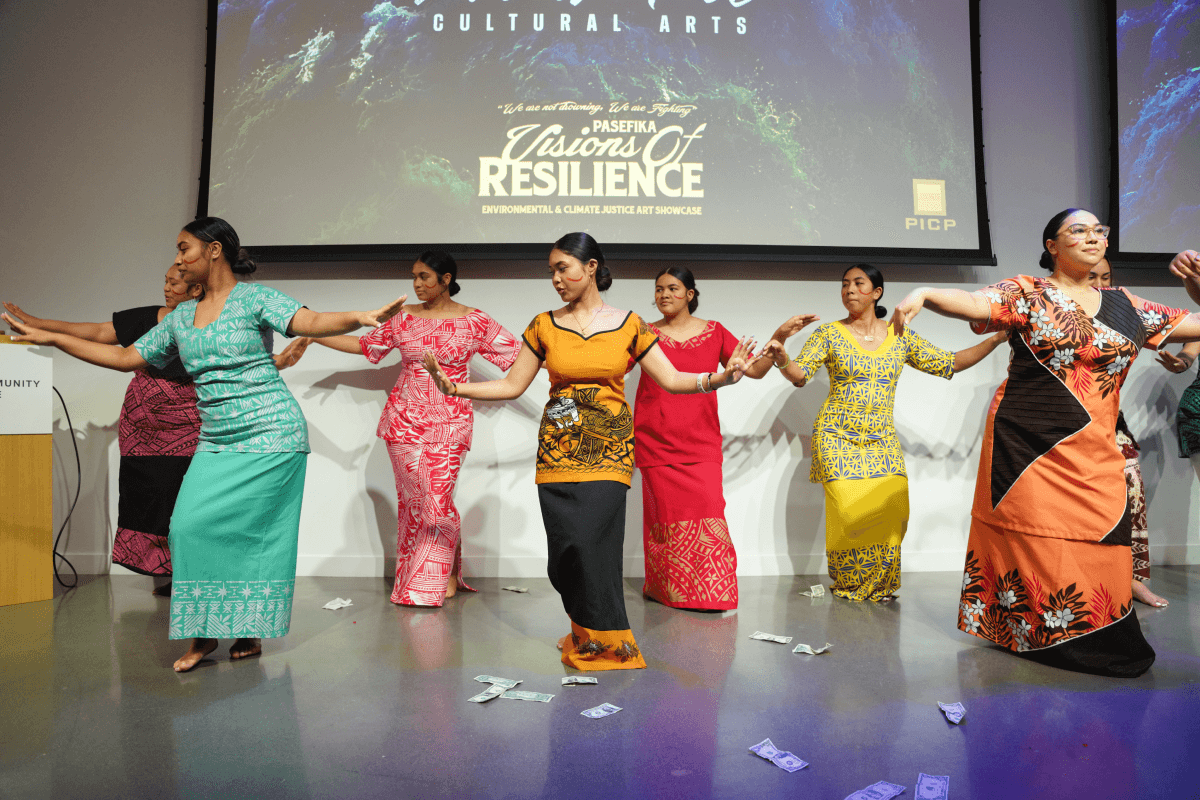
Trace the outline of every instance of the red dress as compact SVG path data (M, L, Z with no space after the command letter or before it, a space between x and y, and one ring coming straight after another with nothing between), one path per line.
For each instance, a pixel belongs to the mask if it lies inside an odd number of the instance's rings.
M666 605L678 608L723 610L737 608L736 554L728 532L722 486L722 442L716 393L671 395L646 376L639 383L635 403L635 462L642 475L645 565L644 594ZM719 323L710 320L702 332L681 343L671 339L652 326L662 350L678 371L703 373L719 371L739 341Z

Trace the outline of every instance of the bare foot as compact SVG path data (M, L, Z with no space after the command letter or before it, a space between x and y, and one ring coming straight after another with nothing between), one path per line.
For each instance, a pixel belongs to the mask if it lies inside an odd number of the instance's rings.
M260 639L254 638L238 638L230 648L230 657L235 660L260 655L262 651Z
M157 587L152 590L152 595L163 597L171 597L171 589L172 585L170 581L165 584Z
M181 673L191 670L206 656L215 650L218 643L216 639L202 638L195 638L186 654L174 663L174 670Z
M448 599L454 597L457 592L457 580L455 575L449 575L447 581L447 585L445 594L445 598Z
M1158 608L1166 608L1169 604L1167 600L1153 593L1146 584L1135 579L1132 583L1132 593L1134 598L1140 602L1147 605Z
M890 603L896 599L896 595L887 595L875 601L881 604L886 604Z

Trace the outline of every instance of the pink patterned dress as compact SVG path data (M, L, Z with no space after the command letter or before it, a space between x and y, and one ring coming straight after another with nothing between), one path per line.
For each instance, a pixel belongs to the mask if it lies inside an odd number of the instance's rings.
M453 492L464 455L471 445L473 412L470 400L441 394L421 364L425 351L432 352L450 379L457 383L469 381L469 362L476 353L507 372L520 352L520 341L487 314L475 308L462 317L439 319L416 317L404 312L359 340L363 353L374 364L396 349L402 356L400 376L388 397L376 434L385 440L394 470L399 501L396 576L391 602L416 606L442 606L448 578L455 571L461 556L459 513L453 504ZM459 587L471 590L460 578Z
M163 370L152 367L135 372L127 390L119 418L118 439L120 454L118 519L112 554L112 562L142 574L164 576L173 574L168 543L169 524L179 490L199 440L200 422L195 388L191 378L176 359ZM119 343L127 347L157 325L160 306L149 306L113 313L113 324Z

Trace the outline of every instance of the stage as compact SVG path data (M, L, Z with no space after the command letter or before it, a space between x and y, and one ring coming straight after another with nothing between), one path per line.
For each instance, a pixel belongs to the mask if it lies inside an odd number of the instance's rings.
M950 798L1180 798L1196 796L1200 758L1200 615L1192 601L1200 591L1197 567L1155 567L1153 588L1172 602L1167 610L1136 609L1158 659L1148 675L1127 681L1078 675L1026 662L953 628L961 575L951 572L906 574L898 602L882 606L800 596L818 577L743 578L738 611L716 614L674 610L640 598L640 578L625 581L630 620L650 668L641 671L597 672L599 686L564 686L555 641L568 630L566 617L547 579L481 579L440 610L394 607L381 579L299 578L289 636L265 641L262 658L230 663L227 643L189 674L177 675L169 668L187 644L166 639L168 600L151 596L149 577L84 577L79 588L47 602L0 608L0 796L18 798L216 797L345 798L636 798L787 797L842 798L881 779L906 786L912 799L918 772L950 776ZM486 686L472 679L483 674L523 680L520 689L555 694L549 704L505 699L467 703ZM746 749L768 737L811 765L790 775ZM959 727L945 721L938 701L964 703L967 716ZM624 710L602 720L579 713L608 701ZM792 654L799 642L834 647L819 657ZM756 630L795 638L787 645L749 639ZM354 603L334 612L320 607L338 595ZM500 590L513 583L530 588L525 595Z

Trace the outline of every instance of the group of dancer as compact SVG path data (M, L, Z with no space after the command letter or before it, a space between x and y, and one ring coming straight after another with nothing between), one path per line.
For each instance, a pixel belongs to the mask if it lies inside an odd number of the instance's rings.
M277 291L237 279L255 268L230 225L217 218L199 218L181 231L162 307L115 314L113 324L79 325L32 317L10 303L4 316L22 341L51 345L90 363L136 373L121 413L121 501L113 561L151 575L172 574L170 638L193 640L174 668L188 671L226 638L236 659L261 652L260 638L286 635L290 619L307 439L305 420L278 371L297 362L312 341L378 362L394 349L401 355L400 374L377 427L393 463L400 507L394 603L435 607L463 589L460 520L452 494L471 439L472 401L516 399L545 367L551 390L537 434L536 480L548 547L548 572L571 623L560 643L563 663L582 670L643 668L646 664L626 615L622 578L625 502L635 462L642 474L647 597L672 607L720 611L737 607L736 554L725 517L716 390L772 371L801 388L825 366L831 387L814 424L810 480L825 485L827 554L833 594L854 601L890 602L900 585L900 550L909 515L907 477L892 414L897 383L905 364L948 379L1009 342L1010 371L989 409L974 502L958 622L960 629L1047 664L1101 675L1134 676L1147 670L1155 657L1139 628L1131 599L1165 606L1146 586L1145 502L1132 437L1119 419L1119 390L1140 348L1155 347L1165 368L1183 372L1200 352L1200 317L1105 287L1107 228L1086 210L1067 209L1050 220L1043 234L1041 263L1049 277L1018 276L978 291L921 289L907 296L887 321L883 276L868 264L848 268L840 284L846 318L818 326L793 360L787 340L819 319L804 313L785 321L756 355L753 338L738 339L717 322L696 317L700 295L690 270L676 265L662 270L655 282L656 323L608 305L601 295L613 282L599 245L586 233L567 234L551 247L548 272L564 306L535 316L519 340L486 313L451 299L459 290L455 260L439 250L422 253L412 269L415 305L402 298L370 312L317 313ZM970 322L976 333L993 335L958 353L935 347L909 326L922 308ZM1181 402L1179 433L1184 456L1200 452L1200 376ZM1200 255L1186 250L1169 267L1200 305ZM468 364L477 353L507 373L497 381L469 382ZM638 365L643 373L633 411L625 400L624 376ZM300 337L272 357L271 332ZM1161 349L1168 342L1191 342L1176 357ZM367 336L344 335L366 325Z

